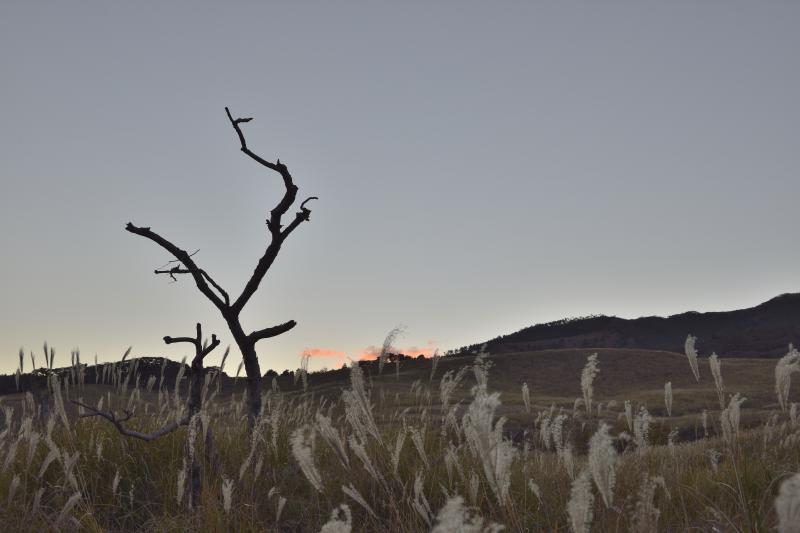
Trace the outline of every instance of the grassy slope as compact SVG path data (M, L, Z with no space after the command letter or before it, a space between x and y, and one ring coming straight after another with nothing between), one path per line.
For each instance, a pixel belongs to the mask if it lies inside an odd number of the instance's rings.
M416 379L427 389L432 365L430 360L402 361L399 380L391 364L377 377L377 366L365 366L367 382L388 450L373 447L367 451L388 479L392 463L386 461L397 431L405 426L422 428L430 466L425 468L409 439L405 442L397 482L385 491L368 478L358 459L351 455L351 467L345 470L318 436L314 460L326 481L322 495L313 491L290 453L290 435L294 429L313 422L313 411L323 397L333 403L350 384L348 371L312 374L307 395L286 376L278 380L283 396L266 407L281 415L274 446L271 426L264 426L264 444L258 449L265 465L259 478L237 476L250 447L241 423L226 413L241 399L242 383L227 383L211 411L225 476L236 480L233 510L228 515L220 509L220 480L212 479L204 492L204 508L190 513L175 502L175 487L185 438L182 430L157 443L124 442L103 420L73 420L71 434L56 427L58 446L82 453L77 469L83 499L72 514L87 529L128 530L139 526L149 530L178 531L188 527L201 530L261 530L272 527L284 531L317 531L337 504L347 502L355 514L354 531L417 531L426 529L420 517L407 507L416 473L425 472L424 490L435 513L443 504L443 490L467 495L470 483L447 476L443 464L446 446L439 438L439 381L443 374L473 363L474 356L443 358L430 387L431 401L426 403L408 392ZM580 395L580 374L589 353L599 353L600 372L595 381L595 402L618 402L600 416L611 425L615 435L627 430L622 411L623 400L645 405L655 417L650 446L644 453L625 453L618 469L616 510L595 503L594 531L625 531L631 528L644 473L663 476L670 492L657 495L661 530L674 531L694 527L726 530L766 530L776 522L771 506L779 479L800 468L797 446L780 444L793 430L789 427L767 439L760 428L742 432L737 448L728 450L717 438L691 442L698 434L699 413L706 408L713 435L719 416L719 404L706 359L700 360L701 383L695 382L684 354L624 349L581 349L490 355L489 390L500 392L503 403L496 414L508 417L508 430L533 429L534 417L554 403L572 413L574 399ZM500 507L483 481L475 500L466 500L488 519L505 524L509 530L566 531L565 505L570 495L570 476L551 452L537 451L514 467L511 504ZM0 518L23 529L58 529L69 523L58 513L72 491L56 462L39 482L36 473L46 452L41 446L29 469L27 455L20 451L13 466L0 474L0 499L5 503L12 472L20 472L23 482L12 505L0 511ZM723 359L722 371L728 393L740 392L749 399L744 405L743 424L755 428L775 409L774 360ZM598 422L578 410L565 425L565 434L580 453ZM341 492L341 486L351 483L360 490L380 518L374 519ZM91 403L109 392L114 396L120 393L107 385L86 385L79 395ZM36 521L23 522L37 486L47 487ZM663 382L673 382L674 417L664 419ZM467 406L474 379L470 371L453 397ZM464 448L459 454L463 470L481 476L481 466ZM277 499L266 494L274 486L288 501L279 522L275 508ZM530 385L534 409L529 415L522 406L521 383ZM664 445L670 428L682 427L681 444L671 449ZM724 453L718 472L712 470L706 454L711 447ZM118 496L110 493L110 482L119 468L122 479ZM543 496L539 501L525 488L531 478L540 486ZM2 404L22 410L19 394L4 397ZM348 432L338 404L333 414L338 429ZM800 392L795 382L789 398L797 400ZM133 425L147 424L147 417L139 415ZM141 394L144 401L156 402L156 395ZM96 449L101 440L104 447L101 458ZM11 439L0 450L7 453ZM536 437L529 440L536 450Z

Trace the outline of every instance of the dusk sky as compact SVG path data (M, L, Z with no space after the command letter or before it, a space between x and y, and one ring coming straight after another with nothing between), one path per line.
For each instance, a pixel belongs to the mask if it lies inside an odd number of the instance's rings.
M242 317L249 331L296 319L294 330L258 345L262 370L295 368L304 349L315 350L310 369L338 366L369 351L397 324L407 327L395 346L413 354L457 347L563 317L602 313L630 317L750 307L781 293L799 291L798 204L800 190L800 2L218 2L45 2L4 0L0 6L0 250L0 374L15 371L19 347L35 351L39 363L44 340L56 348L56 366L68 365L70 349L80 348L83 360L116 361L130 344L133 356L186 356L182 345L164 346L161 337L191 335L197 321L232 345L224 322L187 276L175 283L152 272L173 258L152 242L123 231L126 222L149 227L185 249L231 294L238 296L269 241L264 219L283 193L280 177L243 156L223 108L255 120L244 125L249 147L266 158L287 163L303 196L316 195L311 220L293 233ZM217 365L222 349L207 362Z

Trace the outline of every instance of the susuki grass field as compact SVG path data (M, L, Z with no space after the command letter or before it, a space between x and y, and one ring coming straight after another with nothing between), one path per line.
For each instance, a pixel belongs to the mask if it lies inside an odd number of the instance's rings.
M790 379L800 368L800 354L791 349L783 360L697 358L690 338L685 354L636 350L560 350L492 356L488 354L401 361L399 365L355 364L347 371L282 378L265 385L264 409L250 434L242 387L222 383L218 375L206 375L200 420L151 442L124 437L110 422L79 409L69 400L79 400L100 410L132 413L125 426L149 432L185 415L187 380L140 379L131 363L103 366L97 384L84 379L84 366L50 379L48 390L35 396L29 392L0 398L0 523L5 531L376 531L380 532L449 531L799 531L800 524L800 420L798 387ZM189 504L186 457L201 457L204 472L199 501ZM197 433L211 431L211 441Z

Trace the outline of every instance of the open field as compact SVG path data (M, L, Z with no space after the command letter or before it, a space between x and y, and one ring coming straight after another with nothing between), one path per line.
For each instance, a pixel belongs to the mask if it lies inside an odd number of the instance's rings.
M81 417L71 398L121 414L126 408L136 413L125 425L147 432L182 417L188 390L169 381L124 379L131 366L107 369L104 384L87 383L78 370L37 397L19 394L2 397L4 428L0 434L0 517L7 530L170 531L489 531L500 525L511 531L769 531L779 523L774 503L781 481L800 470L800 424L796 408L781 410L775 391L775 359L721 359L725 413L706 358L700 358L698 383L684 354L618 349L578 349L401 361L399 370L389 362L379 376L377 363L362 364L358 369L308 374L306 391L302 380L283 375L265 387L264 410L250 438L241 381L207 378L201 427L212 429L212 441L184 427L150 443L124 437L102 417ZM189 507L186 454L202 458L204 472L199 500ZM597 353L597 373L591 381L588 413L581 378L591 353ZM664 383L672 385L671 416L666 411ZM730 397L738 392L746 398L739 413ZM789 400L800 400L800 387L795 383L789 388Z

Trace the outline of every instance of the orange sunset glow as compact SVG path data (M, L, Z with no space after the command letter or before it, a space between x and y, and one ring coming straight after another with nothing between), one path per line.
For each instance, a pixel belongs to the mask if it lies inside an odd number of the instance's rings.
M371 345L356 352L355 356L349 357L345 352L326 348L310 348L301 352L300 356L307 355L311 359L321 359L334 360L337 364L346 362L346 360L361 361L367 361L376 360L380 354L382 346ZM411 346L405 348L399 347L392 347L389 351L393 353L398 353L415 358L421 355L426 358L430 358L437 349L435 341L428 341L425 347Z

